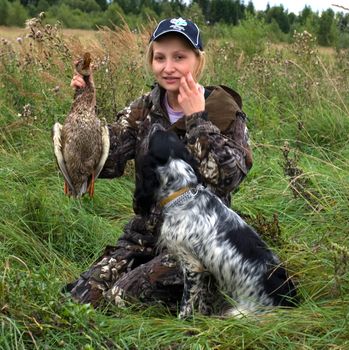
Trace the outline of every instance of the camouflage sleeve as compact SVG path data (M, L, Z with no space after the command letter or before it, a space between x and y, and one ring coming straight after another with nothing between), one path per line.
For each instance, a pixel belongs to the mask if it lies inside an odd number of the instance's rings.
M147 115L148 111L147 107L149 102L148 95L147 94L134 101L127 107L118 113L116 117L116 121L108 126L110 141L110 145L109 154L103 169L99 177L102 178L112 178L122 176L127 162L129 160L134 159L136 150L136 141L139 122Z
M229 193L237 187L246 175L252 164L252 157L248 142L248 134L246 124L246 115L242 112L237 112L236 118L227 130L222 132L209 120L206 112L200 112L187 117L186 126L188 143L188 147L199 162L199 169L205 183L221 194L225 194Z

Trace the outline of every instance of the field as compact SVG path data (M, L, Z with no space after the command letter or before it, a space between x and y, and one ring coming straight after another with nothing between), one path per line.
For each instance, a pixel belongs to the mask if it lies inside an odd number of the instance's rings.
M93 40L95 40L97 31L95 31L79 29L62 29L62 32L65 36L78 38L79 40L83 42L87 42ZM0 26L0 38L2 39L6 39L11 41L15 41L18 37L22 37L28 34L28 30L24 29L25 28L12 27L8 27Z
M349 349L349 210L349 51L320 50L308 33L295 33L293 44L285 45L268 44L259 34L258 25L232 28L228 35L207 41L208 65L202 83L207 85L224 84L235 88L243 97L254 157L254 166L233 197L232 207L244 215L282 259L296 282L302 302L294 310L278 310L262 315L239 319L225 319L196 315L192 320L180 321L163 305L148 306L135 304L120 308L110 305L95 310L91 305L74 304L60 289L93 263L107 245L113 245L132 214L133 169L130 163L123 178L96 181L95 198L75 201L63 196L63 180L55 164L50 133L55 121L63 121L70 107L73 93L69 85L73 70L73 60L88 49L94 57L98 112L100 116L112 123L115 113L148 89L153 79L144 72L143 54L149 35L149 27L138 34L124 28L114 31L103 28L97 32L63 32L57 27L46 27L36 21L17 42L18 30L0 29L0 37L7 37L0 44L0 341L0 349L207 349Z

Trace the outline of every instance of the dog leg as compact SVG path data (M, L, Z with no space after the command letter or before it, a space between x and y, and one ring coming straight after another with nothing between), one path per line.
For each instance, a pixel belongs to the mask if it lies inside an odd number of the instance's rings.
M216 282L214 278L211 274L207 272L203 272L201 275L201 281L200 279L201 286L201 290L198 296L198 312L204 315L213 315L215 306L221 299L219 291L218 293Z
M178 316L179 319L183 319L187 318L191 316L193 311L193 304L194 300L193 299L194 295L193 294L193 290L195 283L195 273L191 272L185 268L183 268L184 282L184 286L182 298L179 315Z
M178 316L179 319L184 319L192 316L194 309L195 305L199 304L200 305L202 304L199 299L206 293L202 293L204 287L203 283L204 281L202 272L195 272L187 268L183 268L184 280L184 287L182 299L180 308L180 312Z

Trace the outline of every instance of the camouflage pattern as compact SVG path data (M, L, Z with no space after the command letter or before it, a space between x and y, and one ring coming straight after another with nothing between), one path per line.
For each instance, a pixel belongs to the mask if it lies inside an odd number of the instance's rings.
M137 175L137 159L147 151L150 134L158 127L175 131L198 161L203 184L208 187L228 205L230 204L230 194L241 182L252 165L252 158L249 146L245 115L242 111L241 97L234 91L224 86L206 87L206 110L181 119L171 125L168 115L161 103L164 91L160 86L155 86L151 92L134 101L116 116L116 121L109 126L110 138L110 149L108 158L99 177L112 178L122 175L128 160L135 159L136 173ZM183 288L182 274L177 263L165 251L159 252L156 247L156 240L161 224L161 213L158 207L154 207L151 217L145 218L136 215L126 226L122 235L115 246L108 246L102 255L87 272L83 273L78 280L65 287L78 302L89 302L96 306L104 299L120 305L126 300L136 299L144 302L163 301L169 306L175 306L181 297Z

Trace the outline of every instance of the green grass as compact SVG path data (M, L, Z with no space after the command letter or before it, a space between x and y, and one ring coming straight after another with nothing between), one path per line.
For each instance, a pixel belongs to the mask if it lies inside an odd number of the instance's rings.
M125 176L118 179L97 181L94 198L75 201L63 196L63 181L54 160L50 134L53 122L65 120L72 98L69 82L72 72L72 59L81 53L82 47L63 37L54 47L47 38L41 43L33 41L31 50L28 42L0 48L0 349L348 349L349 289L349 162L348 74L342 52L320 63L317 50L312 55L306 46L304 55L299 55L292 46L275 49L267 45L257 55L253 49L253 32L248 32L248 42L242 36L236 46L227 44L229 38L208 44L207 55L221 63L208 67L203 83L215 84L221 82L236 88L242 95L248 117L255 165L234 195L232 206L260 231L273 250L282 258L297 283L302 301L300 306L292 310L276 310L267 314L241 319L223 319L198 315L189 321L180 321L162 305L128 305L122 309L108 304L96 310L89 305L77 305L61 292L61 288L91 265L107 245L113 245L132 214L133 171L130 165ZM100 32L102 43L94 42L92 51L99 62L95 75L100 115L111 122L114 112L146 90L142 64L131 66L140 59L140 52L146 40L126 31L121 33ZM125 48L125 40L132 43L126 54L119 56L117 48ZM290 151L287 160L283 154L286 141ZM289 176L294 168L299 170L299 176ZM241 55L240 47L253 53ZM43 54L44 49L51 53L48 59ZM108 52L109 60L102 61Z

